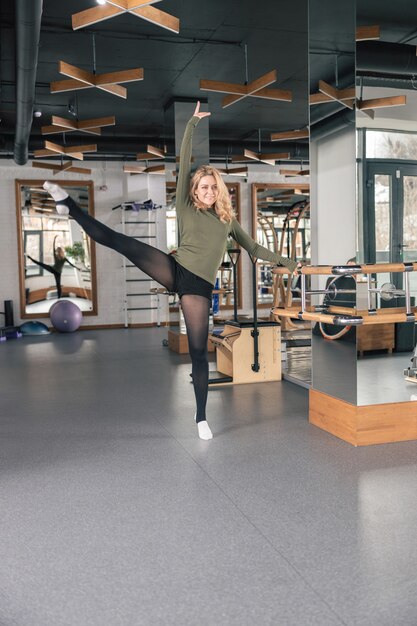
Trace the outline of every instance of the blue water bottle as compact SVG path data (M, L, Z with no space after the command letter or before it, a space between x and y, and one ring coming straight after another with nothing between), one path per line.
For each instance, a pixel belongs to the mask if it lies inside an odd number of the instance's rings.
M217 315L219 312L219 295L220 294L216 293L212 295L212 309L213 315ZM217 277L214 289L217 290L219 289L219 280Z

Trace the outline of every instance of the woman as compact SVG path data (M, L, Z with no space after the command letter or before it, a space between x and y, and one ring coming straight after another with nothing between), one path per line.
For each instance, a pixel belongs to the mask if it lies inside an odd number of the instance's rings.
M37 265L54 275L56 284L57 294L58 299L62 297L61 277L63 269L64 264L67 263L73 267L73 268L77 269L75 265L74 265L66 258L64 249L60 246L56 247L55 242L59 235L55 235L53 243L53 247L54 265L49 265L39 261L26 254L27 258Z
M198 102L193 116L188 123L183 138L180 155L180 166L176 196L176 207L179 229L179 245L175 253L169 255L144 243L110 229L82 211L64 190L47 182L44 186L57 203L57 211L62 214L70 214L84 229L92 239L123 254L135 265L168 290L178 292L186 325L192 368L192 376L196 401L195 420L197 424L199 437L206 440L212 439L212 433L206 419L206 406L208 386L208 362L207 347L209 314L213 288L217 272L224 255L227 237L231 236L252 255L277 264L283 264L293 271L297 267L295 262L282 257L259 245L245 233L235 218L226 186L217 170L209 166L201 166L191 178L192 137L195 126L210 113L200 112L200 103Z

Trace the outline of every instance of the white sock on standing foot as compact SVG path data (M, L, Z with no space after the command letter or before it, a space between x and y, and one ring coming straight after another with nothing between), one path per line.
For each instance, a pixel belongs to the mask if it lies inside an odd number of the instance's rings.
M45 180L43 187L52 197L57 203L60 201L64 200L68 197L68 193L58 185ZM69 215L69 210L67 206L62 204L57 204L56 207L58 214L63 215Z
M206 420L197 423L199 438L205 440L209 440L213 438L213 435L211 430Z

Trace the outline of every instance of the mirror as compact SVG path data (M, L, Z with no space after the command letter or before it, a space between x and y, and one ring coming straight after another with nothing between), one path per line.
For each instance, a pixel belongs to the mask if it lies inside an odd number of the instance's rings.
M224 293L219 293L219 311L225 311L233 310L234 306L233 283L233 270L232 263L228 254L227 249L232 248L239 248L240 246L231 239L227 243L227 248L225 252L223 260L219 268L216 279L217 279L219 288L225 289ZM167 245L168 251L174 250L177 245L177 223L175 205L175 193L176 187L175 183L168 182L166 187L167 193L167 210L166 214L167 226ZM240 222L240 183L226 183L231 199L233 208L235 212L237 221ZM242 297L241 293L242 289L242 283L241 256L240 254L236 267L238 303L238 308L241 308Z
M258 243L274 252L295 260L309 262L310 256L310 243L309 182L298 182L292 184L252 183L252 192L253 237ZM259 260L257 264L258 278L257 282L258 288L257 298L259 307L282 306L283 294L280 283L282 277L274 276L271 271L273 265L265 261ZM283 280L286 287L287 278Z
M95 270L95 249L94 244L77 223L67 216L60 216L55 209L55 203L42 186L44 180L16 180L16 198L20 288L21 318L31 318L48 317L51 306L60 298L70 299L79 306L84 315L97 315L96 277ZM57 181L85 211L94 214L93 181Z
M376 32L373 40L365 38L357 43L357 69L356 96L360 104L355 112L358 141L357 162L358 203L357 208L359 261L367 263L399 263L417 260L417 100L415 75L417 71L415 37L410 36L409 25L414 18L413 7L403 2L400 13L396 4L386 5L382 17L378 7L373 8L364 0L357 0L357 27L365 30L372 26ZM358 362L357 367L358 393L357 405L412 401L417 391L416 385L403 379L403 370L409 367L415 344L415 322L390 322L357 329ZM375 294L376 306L383 308L384 313L405 311L405 279L403 273L373 274L372 286L375 290L388 283L396 286L399 295L386 301L379 294ZM412 271L409 275L412 307L416 305L417 285L417 273Z
M252 183L253 237L258 243L272 251L292 259L310 264L310 244L311 240L309 195L310 191L308 168L305 175L292 177L288 183ZM282 350L283 362L283 378L308 388L311 381L311 328L309 322L301 322L284 317L278 318L281 325ZM285 307L300 306L300 277L293 277L288 284L288 275L272 274L272 264L258 259L257 266L257 296L258 308L270 310L273 306Z
M356 148L354 103L355 93L355 48L356 14L355 3L350 0L340 0L337 4L332 0L309 0L310 124L311 214L312 251L311 260L313 265L328 265L345 264L355 256L357 235L356 229L355 164ZM350 335L329 337L329 324L313 324L312 341L312 389L356 405L356 339L354 326ZM329 283L326 276L313 277L308 286L312 291L326 289ZM307 305L320 305L323 301L323 295L310 295ZM340 306L349 306L346 301Z

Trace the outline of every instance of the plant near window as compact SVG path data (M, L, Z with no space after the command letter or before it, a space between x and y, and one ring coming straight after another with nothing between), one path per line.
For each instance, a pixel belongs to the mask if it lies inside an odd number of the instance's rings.
M66 254L76 261L83 263L85 262L85 251L82 242L78 241L79 242L74 242L72 246L66 246L65 249Z

